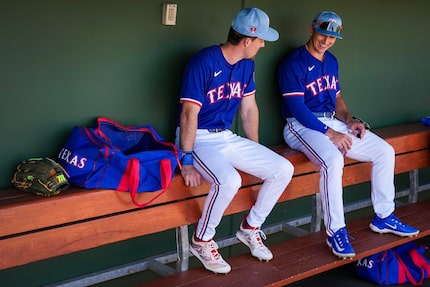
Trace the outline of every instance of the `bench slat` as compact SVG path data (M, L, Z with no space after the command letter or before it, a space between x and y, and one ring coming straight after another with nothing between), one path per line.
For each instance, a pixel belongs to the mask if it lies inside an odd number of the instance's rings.
M421 123L414 123L408 124L388 127L376 130L377 134L388 141L391 145L395 147L396 154L408 152L412 151L417 150L425 149L429 147L430 137L430 127L425 125Z
M197 204L191 200L186 202L179 202L170 204L168 210L160 208L148 208L144 210L121 214L115 216L76 223L72 225L43 230L35 233L31 233L24 236L11 237L0 241L0 254L2 254L2 260L0 260L0 269L16 266L43 259L62 255L103 245L133 238L146 234L154 233L174 228L188 222L187 215L189 210L196 210L190 204Z
M122 212L133 211L138 209L131 201L129 193L112 190L102 189L90 189L72 188L55 197L49 198L43 198L33 195L25 195L32 199L24 203L20 202L8 205L0 206L0 237L49 227L57 225L75 222ZM179 177L174 177L171 188L169 189L155 201L153 205L157 205L181 200L185 198L191 198L206 195L210 185L205 181L201 186L194 188L187 188L179 181L183 179ZM138 194L136 199L140 202L146 202L158 193L159 192L147 192ZM183 186L180 188L175 188L175 186ZM16 191L18 194L23 192Z

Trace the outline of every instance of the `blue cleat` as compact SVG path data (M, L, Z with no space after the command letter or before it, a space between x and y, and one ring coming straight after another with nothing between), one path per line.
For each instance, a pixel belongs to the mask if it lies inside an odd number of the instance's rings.
M326 241L327 245L331 248L333 254L343 259L355 257L355 253L349 241L349 236L345 228L341 228L332 235L334 236L329 236Z
M392 213L391 215L383 219L375 215L373 220L369 225L371 230L378 233L392 233L403 237L407 236L411 237L416 236L419 232L419 230L411 226L405 224L401 222L399 218L398 218Z

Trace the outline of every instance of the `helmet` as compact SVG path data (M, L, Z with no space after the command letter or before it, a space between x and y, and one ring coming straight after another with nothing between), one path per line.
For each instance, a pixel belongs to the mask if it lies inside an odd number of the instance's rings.
M330 11L323 11L316 15L312 23L312 27L313 27L315 31L321 34L335 37L340 39L344 39L343 38L340 33L343 27L342 26L342 21L340 17L335 13Z

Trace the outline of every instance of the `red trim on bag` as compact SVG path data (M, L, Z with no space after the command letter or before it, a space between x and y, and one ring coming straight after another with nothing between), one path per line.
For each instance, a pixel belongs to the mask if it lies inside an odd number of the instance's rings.
M169 159L164 159L160 161L160 166L161 184L163 189L165 189L169 188L171 179L172 177L172 172L171 163Z
M155 135L156 131L154 131L146 127L125 126L109 118L104 117L100 117L96 119L99 124L95 130L96 134L98 134L105 139L105 140L109 142L108 136L107 138L102 131L101 132L100 123L107 123L115 126L120 129L127 131L141 131L148 132L153 138L156 142L160 144L168 147L171 148L174 153L179 167L182 168L182 166L180 162L180 157L178 149L176 145L170 142L160 141ZM158 133L157 136L159 136Z
M130 177L132 166L132 160L127 161L127 165L123 175L122 176L119 184L117 188L118 190L122 191L126 191L129 189L130 185Z
M106 158L109 157L110 151L110 150L109 146L103 143L100 143L100 141L96 139L94 139L90 131L86 128L84 128L84 130L88 138L96 145L102 145L102 148L104 148L104 156L102 157Z
M404 263L401 259L399 255L395 252L393 252L393 253L397 259L398 267L398 278L396 283L399 284L403 284L407 282L407 281L406 277L410 277L412 276L407 276L409 271L408 270Z

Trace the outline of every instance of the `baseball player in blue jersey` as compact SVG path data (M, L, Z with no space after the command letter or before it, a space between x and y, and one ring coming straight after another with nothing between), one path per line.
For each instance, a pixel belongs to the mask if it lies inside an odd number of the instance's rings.
M175 143L184 151L181 172L186 185L196 186L201 183L202 177L210 183L211 187L204 205L201 218L196 225L189 249L203 264L205 268L216 273L228 273L231 269L218 252L218 246L213 239L224 212L241 186L241 177L237 170L243 171L263 179L264 182L249 213L243 220L236 234L237 238L251 249L251 254L261 260L271 260L273 256L271 252L263 243L261 238L266 239L260 228L290 181L293 174L293 166L289 161L259 143L258 130L259 116L255 98L256 90L254 78L254 58L259 50L265 46L265 41L276 41L279 36L278 32L269 26L269 19L266 13L257 8L248 8L240 11L233 19L227 40L224 44L207 47L198 52L190 61L185 68L180 96L179 117ZM238 108L246 138L235 134L230 128Z
M328 51L335 43L337 39L341 39L342 20L335 12L325 11L317 14L309 28L310 38L306 44L298 48L286 57L281 63L279 67L278 79L280 91L283 99L281 109L282 117L287 121L283 133L286 143L292 148L302 151L315 164L320 167L320 192L322 201L327 237L327 243L334 254L340 257L354 257L355 253L349 241L345 222L343 204L342 175L344 164L344 156L361 161L372 163L371 187L371 198L375 214L370 226L372 231L382 233L392 233L402 236L413 236L419 233L417 229L403 223L393 214L395 207L394 167L395 157L393 148L385 141L370 131L366 130L363 124L352 117L342 96L338 75L338 62L334 55Z

